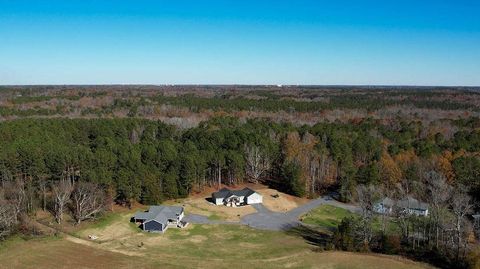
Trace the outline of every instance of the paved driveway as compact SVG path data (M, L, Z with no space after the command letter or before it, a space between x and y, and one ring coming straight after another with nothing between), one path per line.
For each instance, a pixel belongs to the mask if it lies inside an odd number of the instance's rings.
M257 211L256 213L248 214L241 218L240 222L233 222L210 220L205 216L194 214L189 214L185 216L184 220L191 223L204 224L237 224L246 225L253 228L265 230L273 230L277 231L282 230L286 230L299 225L302 223L297 219L302 215L319 206L324 204L328 204L343 208L355 213L359 211L358 207L341 203L326 197L322 197L309 202L285 213L275 212L271 211L262 204L256 204L252 205Z
M250 227L258 229L267 230L287 230L291 228L299 225L301 223L297 219L293 218L285 213L273 212L259 212L250 214L245 216L241 219L241 223Z
M182 220L190 223L201 224L242 224L239 222L234 222L215 220L211 220L206 216L195 214L187 214Z
M289 211L285 213L273 212L268 209L262 204L256 204L252 206L257 210L257 212L245 216L241 219L241 223L249 226L253 228L268 230L286 230L301 224L299 220L300 216L323 204L328 204L349 210L354 213L359 211L359 207L338 202L328 197L323 197L311 201L303 205Z

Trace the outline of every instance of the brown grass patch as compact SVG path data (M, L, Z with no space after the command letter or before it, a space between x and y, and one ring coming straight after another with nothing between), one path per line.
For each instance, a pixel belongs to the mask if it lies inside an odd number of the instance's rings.
M105 227L99 228L88 228L80 231L78 234L85 239L87 239L88 235L92 235L99 236L97 240L101 242L120 239L126 236L137 234L139 230L137 231L131 226L134 225L130 223L130 219L133 215L133 211L130 211L131 214L126 213L121 215L119 218L119 221L115 221Z
M308 202L308 199L305 199L297 197L277 191L277 190L266 187L262 188L258 188L255 190L263 196L263 202L264 206L273 211L278 212L286 212L291 210L295 208ZM278 198L274 198L277 194Z
M173 201L166 202L167 204L174 205L180 205L185 207L186 214L192 213L209 217L213 220L220 220L236 222L240 221L241 217L242 217L248 214L255 213L256 211L253 207L249 206L245 206L233 208L232 207L220 206L215 205L209 202L205 198L207 197L197 197L195 198L187 198L183 200Z
M190 243L191 242L196 243L201 243L208 239L206 236L200 235L194 235L189 238Z
M316 255L318 259L323 262L314 268L322 268L328 269L333 268L343 268L362 269L366 268L373 269L396 268L396 269L425 268L434 268L434 267L424 264L412 261L401 257L393 256L370 254L356 253L346 252L331 251L327 252L323 252Z
M37 240L21 241L9 244L7 251L0 251L0 261L1 259L0 268L23 268L27 269L32 268L88 268L136 268L141 261L136 258L126 256L121 254L77 244L63 239L55 240Z

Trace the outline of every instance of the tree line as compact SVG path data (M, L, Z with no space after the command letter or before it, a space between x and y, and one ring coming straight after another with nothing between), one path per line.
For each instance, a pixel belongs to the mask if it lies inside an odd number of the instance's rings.
M358 200L357 185L382 186L386 188L400 186L410 195L424 199L425 193L421 187L426 171L436 171L445 177L447 184L453 188L463 187L471 197L480 198L480 157L480 133L466 122L452 122L458 130L450 138L439 132L424 132L429 126L423 126L421 122L398 120L387 124L370 119L347 123L320 123L313 126L298 126L259 119L241 121L232 117L217 117L204 122L194 128L183 130L161 122L138 119L24 119L0 123L0 215L2 219L1 230L8 230L40 208L52 211L57 221L62 222L64 212L70 212L78 222L98 215L105 204L115 201L124 205L136 201L146 204L156 204L168 199L186 197L189 193L221 184L233 185L248 182L262 182L297 196L314 197L326 191L336 191L342 201Z
M1 87L0 98L5 101L0 104L0 117L58 116L67 114L76 117L90 115L105 117L124 113L124 117L146 116L160 112L168 107L172 110L179 109L187 110L191 113L204 113L212 111L233 112L243 111L256 112L317 113L321 111L344 110L365 110L371 112L399 106L415 109L430 109L454 111L478 112L478 88L394 87L327 87L313 86L309 87L297 86L278 87L274 86L238 86L33 86Z
M474 258L476 245L472 245L472 236L479 236L478 231L474 231L470 217L473 212L474 206L472 199L463 185L454 187L447 183L445 176L435 171L430 171L425 173L419 186L425 194L422 198L428 203L428 215L424 216L409 212L399 201L409 196L405 189L399 184L393 188L387 188L383 186L365 185L357 185L356 191L361 214L344 218L338 226L333 236L332 242L334 248L346 251L370 251L407 256L431 263L442 268L466 268L470 265L473 269L479 261ZM380 215L375 209L377 202L386 197L393 201L392 210Z

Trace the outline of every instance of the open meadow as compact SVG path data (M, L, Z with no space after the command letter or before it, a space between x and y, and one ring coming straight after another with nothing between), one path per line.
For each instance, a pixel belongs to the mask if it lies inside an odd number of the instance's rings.
M237 264L237 268L382 268L432 268L426 265L413 262L403 258L370 254L363 254L331 251L323 252L316 252L314 247L305 242L301 237L290 235L280 232L259 231L244 227L233 225L220 225L216 226L198 225L192 225L184 230L170 230L165 234L146 234L139 231L114 239L104 242L96 243L80 240L76 242L68 238L50 238L26 240L16 238L7 242L1 247L0 258L3 262L0 268L157 268L229 268L231 264ZM102 229L97 229L100 235Z
M332 251L323 251L298 231L289 231L285 232L257 230L241 225L207 225L191 224L185 229L168 229L165 234L147 233L143 232L134 224L129 221L136 209L131 210L122 210L108 214L96 222L86 223L75 230L61 235L27 240L17 236L2 244L0 248L0 258L3 262L0 268L160 268L229 268L233 264L239 268L364 268L432 268L426 265L395 256L390 256ZM346 212L331 206L322 206L312 211L306 218L307 223L323 228L327 228L338 222ZM95 241L88 240L89 235L99 236Z

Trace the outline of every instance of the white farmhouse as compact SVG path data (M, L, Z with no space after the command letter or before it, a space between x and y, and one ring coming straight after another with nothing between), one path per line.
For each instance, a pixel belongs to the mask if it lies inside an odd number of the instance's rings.
M231 190L227 188L224 188L219 191L212 193L212 200L214 204L219 205L224 205L233 207L246 205L262 203L263 202L263 198L260 194L249 188L245 188L241 190Z

